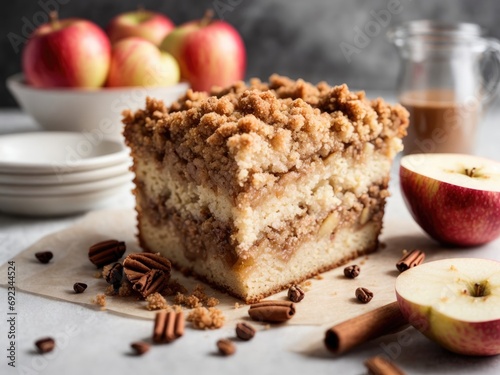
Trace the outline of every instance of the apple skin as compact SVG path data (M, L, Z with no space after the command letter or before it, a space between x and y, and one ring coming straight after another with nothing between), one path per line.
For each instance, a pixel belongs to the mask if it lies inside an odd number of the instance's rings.
M430 313L429 307L415 304L404 299L396 292L397 299L401 313L409 323L421 332L427 337L447 349L455 353L474 356L490 356L500 354L500 319L484 322L466 322L455 320L434 310Z
M111 53L111 45L105 32L92 22L80 19L66 19L64 20L56 20L42 25L34 31L23 50L22 59L23 72L28 83L33 86L42 88L55 87L71 87L94 88L101 87L105 82L109 68Z
M130 37L140 37L149 41L158 46L169 32L173 30L175 26L173 22L167 17L160 13L144 10L138 10L121 14L113 18L109 23L106 29L106 31L112 43L113 44L122 39Z
M415 220L431 237L444 244L465 247L482 245L496 239L500 234L500 192L485 191L462 187L428 177L417 173L401 166L400 171L400 183L404 200L411 214Z
M111 62L107 83L107 87L140 86L146 87L167 86L179 83L180 74L179 67L175 59L169 54L160 50L157 46L146 40L136 37L132 37L121 40L113 46Z
M238 32L229 24L223 21L212 21L206 22L202 20L189 22L174 29L161 43L160 48L174 56L179 63L181 72L181 77L189 82L194 91L209 91L214 86L224 87L244 78L246 66L246 50L242 39Z

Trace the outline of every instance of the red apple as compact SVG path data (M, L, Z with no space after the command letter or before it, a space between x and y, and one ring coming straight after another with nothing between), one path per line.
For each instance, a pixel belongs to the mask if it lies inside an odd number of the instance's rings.
M500 234L500 163L471 155L453 154L415 154L405 156L401 159L400 174L400 182L402 191L406 204L417 223L432 237L442 243L461 246L472 246L484 244L497 238Z
M28 83L36 87L82 87L93 88L102 86L105 82L109 67L111 51L110 43L104 31L92 22L81 19L73 19L57 20L57 14L53 13L51 22L39 26L30 37L23 51L22 60L23 72Z
M500 262L486 259L470 258L458 258L456 259L445 259L427 263L401 273L396 280L396 296L402 315L417 329L429 338L451 351L461 354L470 355L495 355L500 354Z
M189 82L194 91L209 91L212 86L226 86L244 78L246 65L246 55L244 43L238 32L230 25L223 21L211 21L212 13L208 12L202 20L189 22L174 29L161 43L161 48L175 57L179 63L181 71L181 77Z
M166 36L175 26L171 20L162 14L141 9L121 14L113 18L108 25L106 29L112 44L122 39L130 37L140 37L149 41L158 46Z
M138 86L168 86L179 82L180 75L179 66L174 58L169 54L160 50L157 46L146 40L136 37L130 37L122 40L113 45L111 63L107 83L107 87Z

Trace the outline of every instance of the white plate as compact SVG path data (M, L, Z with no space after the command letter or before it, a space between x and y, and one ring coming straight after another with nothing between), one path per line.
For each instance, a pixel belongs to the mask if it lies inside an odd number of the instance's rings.
M54 173L46 174L12 174L0 173L0 184L9 185L50 185L61 184L82 183L100 180L105 178L109 178L124 174L129 170L131 164L128 160L119 164L87 171L59 174Z
M86 193L110 188L131 182L133 178L133 174L129 172L125 172L124 174L114 177L91 182L70 184L34 186L24 185L0 185L0 195L6 196L28 196L32 197L51 196Z
M90 170L123 163L129 158L127 149L123 143L117 140L107 139L102 139L98 136L94 139L90 133L59 132L35 132L0 136L0 173L25 174L29 173L38 174L52 173L59 174Z
M132 184L128 184L84 194L65 195L49 197L4 196L0 194L0 211L5 213L29 216L59 216L79 213L108 206L114 202L120 203L121 208L124 202L129 203L131 196L130 191L133 187Z

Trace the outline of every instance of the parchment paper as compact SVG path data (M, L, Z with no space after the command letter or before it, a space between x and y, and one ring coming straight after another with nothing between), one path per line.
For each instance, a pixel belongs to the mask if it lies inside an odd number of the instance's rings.
M100 241L112 238L125 241L127 245L127 253L140 251L135 238L136 227L134 210L128 209L90 212L75 225L59 232L46 236L14 258L17 271L16 287L20 290L65 301L87 305L93 309L100 309L90 301L99 293L103 293L107 286L106 282L101 278L95 278L96 268L88 259L88 246ZM343 266L325 273L318 279L313 278L304 300L297 304L297 314L286 324L318 325L335 324L395 300L394 283L398 273L394 265L401 257L403 249L419 248L427 252L427 260L450 257L479 255L469 250L443 249L426 237L411 219L405 221L397 220L385 222L383 234L381 238L383 244L377 253L359 258L347 264L358 264L361 268L361 275L355 279L348 279L343 276ZM146 310L146 302L132 298L107 296L106 310L136 318L153 319L156 311ZM207 286L206 294L217 298L222 302L217 307L225 313L227 323L248 317L248 307L239 300L214 290ZM366 287L374 293L373 301L365 305L358 302L353 295L356 287ZM180 272L173 271L172 276L191 291L199 281L192 278L184 278ZM49 264L40 264L33 254L45 250L52 250L54 257ZM73 287L74 282L84 282L89 286L83 294L74 294ZM269 299L286 299L286 290L268 298ZM0 274L6 274L6 264L0 268ZM242 306L238 310L234 308L236 301ZM171 297L166 300L173 305Z

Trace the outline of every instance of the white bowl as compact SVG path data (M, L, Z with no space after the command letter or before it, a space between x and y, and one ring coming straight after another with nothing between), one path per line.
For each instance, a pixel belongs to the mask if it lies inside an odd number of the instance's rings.
M129 169L131 164L128 160L124 162L107 167L100 168L93 170L71 173L56 174L52 173L48 174L16 174L0 173L0 184L7 185L17 185L40 186L60 184L66 184L83 183L95 181L107 178L110 178L125 174Z
M86 135L81 133L61 132L35 132L31 133L23 133L0 136L0 173L17 174L60 174L87 171L123 163L129 160L129 152L121 140L111 139L90 138Z
M6 196L0 195L0 211L5 213L29 216L56 216L74 214L104 207L119 204L121 208L126 205L132 206L130 190L132 189L132 184L127 184L97 191L77 194L54 196L38 196L34 197L26 196Z
M22 74L17 74L7 78L7 86L24 111L28 113L44 128L48 130L60 130L86 132L121 138L122 128L122 111L126 109L136 110L145 106L146 96L162 99L167 106L185 93L189 86L186 82L166 87L131 87L90 89L68 88L35 88L25 83Z

